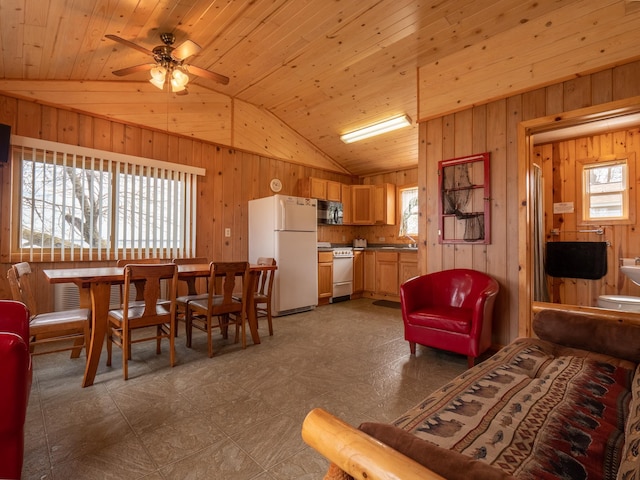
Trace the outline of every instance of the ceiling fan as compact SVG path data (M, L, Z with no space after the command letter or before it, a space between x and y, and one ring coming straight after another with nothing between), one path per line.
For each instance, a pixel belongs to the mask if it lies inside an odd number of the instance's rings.
M163 33L159 36L163 43L150 50L118 36L109 34L105 35L105 37L129 47L133 48L152 57L155 63L147 63L113 71L113 75L123 76L143 71L150 71L151 77L150 82L162 91L167 84L172 92L183 95L188 93L186 87L189 80L188 73L201 77L211 79L225 85L229 83L229 78L220 74L198 67L184 63L187 58L199 52L202 48L192 40L187 40L174 48L175 36L171 33Z

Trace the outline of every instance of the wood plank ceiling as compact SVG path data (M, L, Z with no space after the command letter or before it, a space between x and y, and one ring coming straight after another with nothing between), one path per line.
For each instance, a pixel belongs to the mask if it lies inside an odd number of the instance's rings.
M408 0L136 0L1 0L0 5L0 91L145 125L185 133L208 140L217 138L211 131L227 131L230 146L245 145L240 129L228 133L229 110L251 116L251 111L266 111L322 152L337 169L359 175L417 166L418 66L434 65L502 34L517 39L519 29L533 20L544 26L559 12L574 10L586 16L605 4L619 9L622 16L629 14L636 20L639 3L626 0L499 0L495 1L453 0L426 1ZM118 78L111 72L151 60L141 52L104 38L111 33L149 49L160 44L160 33L174 32L177 45L190 38L203 48L186 62L230 77L228 86L192 76L187 97L164 94L148 83L148 71ZM367 124L406 112L414 121L414 126L362 142L344 145L338 135ZM536 53L536 60L554 57L562 46L561 40ZM437 111L428 111L431 116L469 106L440 102ZM537 86L535 77L519 84L522 89ZM457 88L470 88L453 70ZM494 92L492 98L514 93L514 89ZM626 21L624 31L638 32ZM472 66L460 65L460 72ZM422 98L421 109L429 102Z

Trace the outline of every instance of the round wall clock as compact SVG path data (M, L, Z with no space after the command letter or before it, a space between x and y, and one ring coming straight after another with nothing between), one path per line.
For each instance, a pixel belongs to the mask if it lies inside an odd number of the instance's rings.
M275 178L271 180L270 185L271 190L276 193L281 191L282 187L282 183L279 179Z

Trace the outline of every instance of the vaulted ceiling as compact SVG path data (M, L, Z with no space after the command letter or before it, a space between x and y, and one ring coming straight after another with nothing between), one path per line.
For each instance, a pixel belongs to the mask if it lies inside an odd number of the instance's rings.
M418 158L417 120L469 106L446 92L454 87L468 93L483 79L493 81L492 99L550 82L552 61L543 73L532 68L587 40L596 52L608 47L615 51L616 40L589 37L589 30L607 21L616 23L619 38L637 35L640 2L625 0L499 0L493 1L461 0L115 0L1 0L0 5L0 91L138 124L264 153L268 137L270 152L279 152L273 131L276 124L307 145L301 152L317 149L320 159L310 160L302 153L294 161L360 175L415 166ZM160 33L173 32L177 45L191 39L203 48L186 62L227 76L230 80L226 86L208 78L190 76L189 95L179 96L159 90L148 82L148 70L118 78L112 71L149 62L150 57L142 51L104 37L110 33L149 50L160 44ZM513 43L532 34L532 25L541 25L540 37L557 18L583 20L580 34L561 36L543 48L536 48L528 74L520 61L516 86L507 78L492 79L492 68L481 69L465 52L485 52L484 44L503 45L513 61ZM348 145L341 142L338 135L400 113L410 115L414 125L376 138ZM574 74L624 62L619 53L576 64ZM434 109L427 112L430 99L418 98L419 84L434 91ZM529 46L524 41L517 51L526 60ZM491 50L492 61L501 64L500 50ZM439 83L433 84L445 64L448 71ZM433 66L433 76L422 69L418 80L418 67Z

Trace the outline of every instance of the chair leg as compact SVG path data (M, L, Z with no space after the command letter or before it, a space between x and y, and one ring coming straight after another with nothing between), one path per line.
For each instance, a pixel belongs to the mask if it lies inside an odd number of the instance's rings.
M414 342L409 342L410 350L411 355L415 355L416 353L416 343Z
M213 357L212 333L212 320L211 316L207 316L207 337L208 349L208 353L209 359Z
M176 327L176 320L174 317L170 322L169 330L170 356L170 364L172 368L175 364L175 341L177 328Z
M122 332L122 358L123 376L124 380L128 380L128 360L130 354L126 353L131 351L130 338L130 330L123 325Z
M70 357L71 358L79 358L82 348L86 341L84 338L77 337L74 341L74 347L71 352Z
M192 325L191 312L188 306L188 304L185 310L185 326L186 346L191 349L192 341Z
M266 307L267 316L269 331L270 336L273 336L273 332L272 319L271 304L269 303L271 302L267 303L267 309Z
M245 319L245 315L241 312L240 315L241 329L240 327L242 339L242 348L245 349L246 347L246 323L248 323L248 319ZM237 332L237 327L236 330Z
M157 325L156 340L156 354L161 354L161 341L163 332L163 328L162 325Z
M112 330L112 326L109 324L107 327L107 361L106 365L111 367L112 353L113 337Z
M476 358L472 356L467 356L468 364L468 368L472 368L475 364L475 360Z

